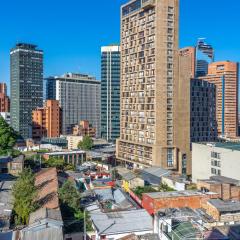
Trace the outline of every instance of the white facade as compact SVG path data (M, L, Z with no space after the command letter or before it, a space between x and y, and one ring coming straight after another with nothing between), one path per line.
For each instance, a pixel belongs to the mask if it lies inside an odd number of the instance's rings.
M66 137L66 138L68 142L68 149L70 150L74 149L78 149L78 146L79 142L83 140L83 136L77 136L69 135L67 136Z
M10 125L11 121L10 112L0 112L0 116L2 116L5 121Z
M100 118L101 110L101 82L90 76L81 74L74 74L70 73L64 75L60 77L56 77L56 100L59 100L59 103L62 110L62 134L72 134L72 127L77 124L82 120L87 120L92 126L96 128L97 133L96 134L98 138L100 135L100 124L101 116Z
M101 52L119 52L120 50L120 46L116 45L112 46L105 46L101 47Z
M209 179L211 176L218 175L235 179L240 181L240 143L232 143L221 143L207 144L193 143L192 148L192 180L196 183L198 179Z

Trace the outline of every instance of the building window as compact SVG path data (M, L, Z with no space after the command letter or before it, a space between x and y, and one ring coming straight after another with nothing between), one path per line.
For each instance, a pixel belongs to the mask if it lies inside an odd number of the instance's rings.
M217 170L215 168L211 168L211 174L217 175L215 174L217 174Z
M188 155L184 154L182 156L182 173L184 176L187 172L187 156Z
M174 149L170 148L168 149L167 150L167 166L169 167L173 167L173 159L174 155L173 150Z
M221 162L213 159L211 161L211 165L215 167L221 167Z
M221 154L216 152L211 152L211 156L212 158L221 159Z

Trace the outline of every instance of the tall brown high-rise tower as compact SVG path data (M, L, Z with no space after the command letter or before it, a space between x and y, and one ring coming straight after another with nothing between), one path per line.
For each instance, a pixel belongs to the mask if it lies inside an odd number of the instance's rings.
M220 62L215 62L210 64L208 70L208 75L201 78L211 83L214 83L217 87L217 94L216 99L217 111L216 113L218 129L218 134L225 137L235 138L238 134L238 64L234 62L224 61Z
M176 91L178 84L178 48L179 0L133 0L122 6L121 11L121 47L122 51L121 62L121 87L120 138L117 142L117 158L126 163L131 164L135 167L150 166L159 166L170 169L178 169L178 151L175 137L177 129L175 128L177 120L175 113L176 109Z

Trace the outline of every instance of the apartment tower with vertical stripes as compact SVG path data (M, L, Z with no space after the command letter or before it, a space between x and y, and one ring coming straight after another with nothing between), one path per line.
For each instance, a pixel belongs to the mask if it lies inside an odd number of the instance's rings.
M115 141L120 135L120 46L116 45L111 45L109 46L105 46L101 48L101 137L109 141Z
M132 167L159 166L168 169L179 170L179 151L176 145L177 118L176 109L178 78L178 49L179 27L179 0L133 0L122 6L121 11L121 98L120 125L120 137L117 142L117 159Z

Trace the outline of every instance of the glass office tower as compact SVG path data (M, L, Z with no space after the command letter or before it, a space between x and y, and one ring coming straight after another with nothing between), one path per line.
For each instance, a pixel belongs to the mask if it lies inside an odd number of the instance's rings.
M109 141L115 141L120 135L120 117L119 119L120 113L120 47L116 45L111 46L101 47L101 134L102 138L106 139Z
M25 43L19 43L10 51L11 71L10 69L11 75L11 125L24 139L31 138L32 111L38 107L42 107L43 101L43 51L38 49L36 45L29 44Z
M43 88L44 90L43 97L44 95L44 100L56 100L56 81L55 77L49 77L44 79L44 84Z

